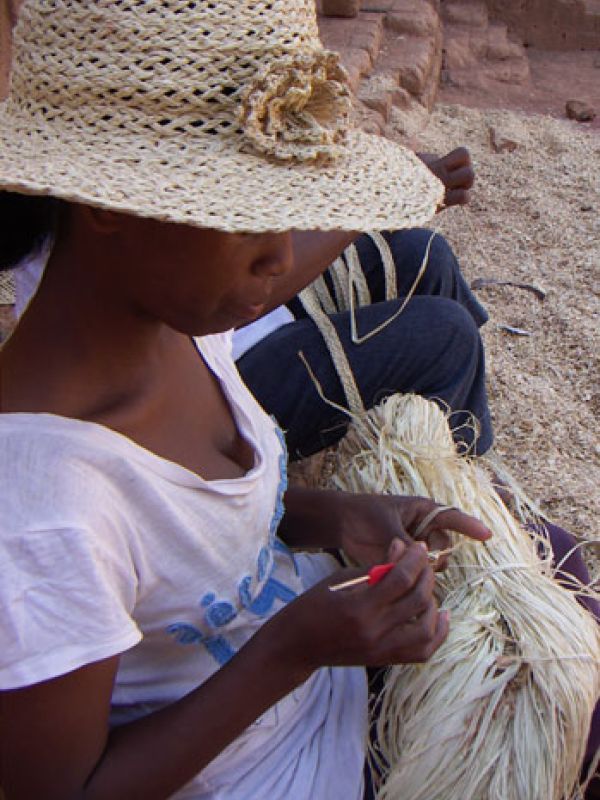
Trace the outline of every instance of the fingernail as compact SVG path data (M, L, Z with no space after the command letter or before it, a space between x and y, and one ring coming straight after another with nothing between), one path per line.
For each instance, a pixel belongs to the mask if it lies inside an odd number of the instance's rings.
M440 612L440 616L444 617L444 622L449 623L451 615L450 610L447 610L447 609Z
M422 541L418 541L420 542L415 543L419 546L427 552L428 552L428 547L426 543Z
M404 544L401 539L395 538L392 542L389 549L389 557L391 561L396 560L400 558L406 549Z

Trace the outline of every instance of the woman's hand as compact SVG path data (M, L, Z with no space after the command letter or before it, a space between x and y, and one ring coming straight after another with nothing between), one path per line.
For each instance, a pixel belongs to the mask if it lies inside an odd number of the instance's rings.
M396 562L396 566L375 585L363 585L332 592L330 586L364 574L364 570L349 569L337 571L287 606L267 623L256 636L272 635L279 644L279 652L293 674L307 677L314 669L324 666L350 666L354 665L381 666L391 664L424 662L430 657L446 638L449 626L448 613L439 611L433 594L435 581L433 570L428 562L426 548L420 543L405 544L396 538L382 560Z
M337 493L336 506L336 517L340 547L350 559L360 564L367 565L382 563L393 539L398 538L407 543L411 543L415 534L424 521L440 505L427 498L407 496L391 496ZM451 545L451 539L447 531L453 531L482 542L490 538L491 532L478 520L456 509L449 509L436 514L418 536L427 546L430 551L444 551ZM442 556L436 563L436 569L444 569L447 560Z
M333 548L341 550L355 563L367 566L385 562L391 542L397 537L409 545L424 522L439 505L430 499L420 497L365 494L291 487L285 497L286 513L278 531L282 539L294 548ZM492 535L488 528L475 518L454 508L436 514L419 533L419 537L431 551L443 551L449 547L451 540L447 530L456 532L478 541L486 541ZM442 558L436 562L436 569L442 569L447 561Z

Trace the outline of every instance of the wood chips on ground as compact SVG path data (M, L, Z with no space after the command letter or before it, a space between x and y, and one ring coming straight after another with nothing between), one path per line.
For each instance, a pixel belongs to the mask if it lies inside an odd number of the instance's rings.
M512 286L487 286L476 293L490 313L490 321L482 330L488 358L488 385L496 438L495 449L516 479L552 520L582 537L596 541L586 553L595 578L600 574L600 441L599 326L600 310L600 136L572 123L543 116L529 116L502 110L469 109L459 106L438 106L418 140L421 150L443 153L463 144L470 149L478 176L469 207L448 210L437 216L435 227L451 241L469 282L481 278L532 284L547 293L543 302L530 291ZM498 153L491 148L491 129L518 144L512 152ZM510 334L502 326L518 329L530 335Z

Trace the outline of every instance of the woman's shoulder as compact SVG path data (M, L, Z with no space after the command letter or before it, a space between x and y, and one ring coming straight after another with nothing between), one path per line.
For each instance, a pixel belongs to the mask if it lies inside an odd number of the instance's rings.
M49 414L31 413L0 414L0 479L3 513L3 520L12 527L35 525L39 523L61 525L84 518L98 520L109 508L112 516L118 515L118 505L114 501L118 494L119 478L119 463L123 461L117 449L111 447L110 431L103 432L100 426Z
M31 480L41 470L60 466L60 470L51 476L58 479L66 470L81 469L86 462L91 467L99 461L111 459L101 425L48 413L0 413L0 474L16 476L27 474Z

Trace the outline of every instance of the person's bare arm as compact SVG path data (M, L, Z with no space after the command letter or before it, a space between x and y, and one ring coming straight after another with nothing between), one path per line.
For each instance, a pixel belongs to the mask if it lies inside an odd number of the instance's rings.
M114 657L81 668L64 676L26 688L0 694L2 786L7 800L153 800L164 800L193 777L262 713L309 675L284 662L273 637L262 637L260 642L252 640L236 657L199 688L178 702L140 720L109 731L108 712L119 658Z
M225 666L181 700L137 721L109 730L108 716L118 657L90 664L64 676L19 690L0 693L0 773L6 800L164 800L188 782L267 709L309 677L315 669L327 665L380 665L421 662L430 657L448 634L448 617L439 612L433 595L434 579L424 548L395 540L386 557L397 565L377 586L333 594L328 586L355 576L362 571L342 569L306 592L269 620Z
M399 538L408 544L424 519L440 506L432 500L422 497L381 495L307 489L302 487L290 487L285 496L286 511L277 534L291 547L309 548L313 547L341 549L357 563L368 566L381 562L394 539ZM433 517L420 536L432 551L443 551L451 544L447 531L454 531L476 541L484 542L492 536L490 530L477 519L452 507ZM437 569L445 567L447 561L441 559L436 565Z

